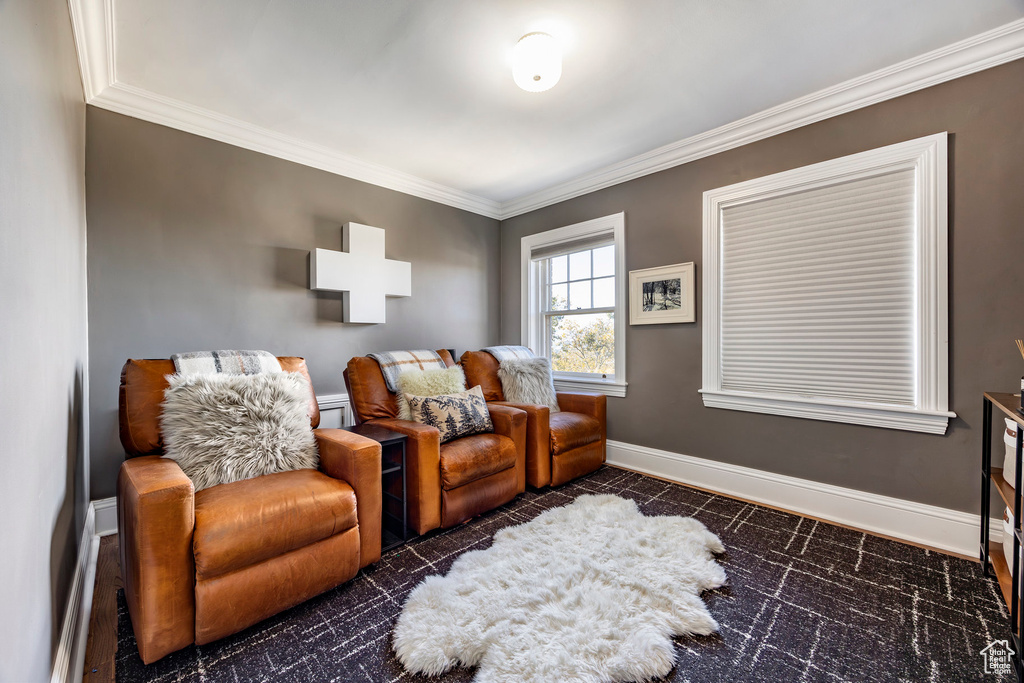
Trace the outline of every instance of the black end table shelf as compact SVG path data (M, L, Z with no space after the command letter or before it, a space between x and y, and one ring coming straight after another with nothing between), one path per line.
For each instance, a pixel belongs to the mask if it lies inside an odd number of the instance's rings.
M407 503L406 448L407 435L371 424L362 424L344 428L350 431L374 440L381 444L382 452L381 462L382 492L381 551L386 551L403 544L411 538L408 526Z

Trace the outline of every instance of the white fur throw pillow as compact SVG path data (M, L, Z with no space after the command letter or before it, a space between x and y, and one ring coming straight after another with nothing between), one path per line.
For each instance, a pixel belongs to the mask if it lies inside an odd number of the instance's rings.
M481 387L478 385L469 390L454 394L425 397L406 395L414 421L438 428L441 443L469 435L493 431L493 425Z
M193 483L196 491L217 485L283 471L318 467L319 457L309 418L310 388L307 379L297 372L248 375L212 374L169 376L161 420L165 457L175 460Z
M399 375L398 381L400 389L397 395L399 410L398 418L404 420L413 420L405 394L409 394L417 396L435 396L447 394L456 394L466 390L466 381L462 366L455 365L444 369L410 370Z
M506 401L510 402L549 406L551 413L560 412L554 387L550 362L544 356L535 358L503 360L499 362L498 374Z

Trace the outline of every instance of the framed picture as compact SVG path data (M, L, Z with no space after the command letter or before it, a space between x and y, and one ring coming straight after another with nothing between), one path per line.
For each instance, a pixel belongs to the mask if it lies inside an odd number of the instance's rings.
M629 276L630 325L695 322L695 270L693 262L685 263L646 269L630 271Z

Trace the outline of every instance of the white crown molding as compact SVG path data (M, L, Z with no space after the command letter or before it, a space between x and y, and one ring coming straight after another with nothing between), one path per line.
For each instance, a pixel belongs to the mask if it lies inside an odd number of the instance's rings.
M90 103L115 80L113 54L114 37L112 0L68 0L69 10L86 102Z
M117 78L115 64L116 39L112 0L68 0L86 100L91 105L343 176L496 219L500 213L500 203L381 165L356 158L333 149L274 131L225 115L121 82Z
M609 440L607 444L607 460L608 464L789 511L877 534L948 552L977 558L979 550L979 515L856 490L626 443ZM1002 518L990 518L990 539L996 543L1002 540Z
M117 81L114 54L116 42L113 0L68 0L86 100L88 104L404 193L501 220L744 145L809 124L1024 57L1024 20L1016 21L956 43L783 104L720 127L662 147L534 193L505 202L491 200L360 159L323 146L280 133Z
M502 220L647 175L739 147L810 124L1012 61L1024 56L1024 18L933 51L777 106L709 131L678 141L543 190L501 204Z
M495 219L499 218L500 207L499 203L374 163L363 161L346 154L199 107L119 82L113 82L87 103L94 106L166 126L346 177L450 206Z

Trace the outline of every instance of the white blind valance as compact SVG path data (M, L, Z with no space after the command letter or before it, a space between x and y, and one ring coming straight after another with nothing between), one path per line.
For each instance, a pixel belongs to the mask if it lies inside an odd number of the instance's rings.
M721 216L721 390L833 398L892 405L916 405L916 201L914 169L909 169L722 208Z
M613 231L604 231L599 233L546 245L540 245L530 249L530 258L535 261L614 244L615 238Z

